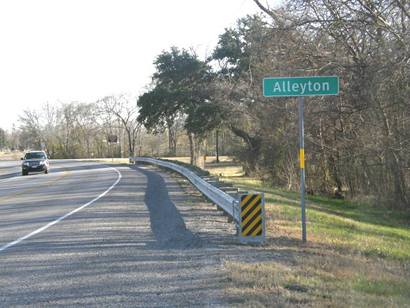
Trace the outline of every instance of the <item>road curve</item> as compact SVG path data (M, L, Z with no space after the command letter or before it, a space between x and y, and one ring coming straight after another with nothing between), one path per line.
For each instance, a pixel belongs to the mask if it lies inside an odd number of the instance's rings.
M16 177L0 181L0 247L7 247L0 252L0 302L2 306L45 306L68 305L146 307L181 306L227 306L231 299L224 294L225 274L221 271L223 260L244 255L235 244L234 229L224 216L197 194L181 188L181 180L152 167L137 167L125 165L108 166L97 163L72 161L53 161L51 173ZM6 245L22 238L11 247Z

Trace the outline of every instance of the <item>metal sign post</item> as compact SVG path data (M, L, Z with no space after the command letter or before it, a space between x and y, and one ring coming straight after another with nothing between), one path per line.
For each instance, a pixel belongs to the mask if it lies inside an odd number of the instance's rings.
M304 96L298 98L299 107L298 105L299 113L299 150L300 172L300 178L301 210L302 232L302 241L305 242L307 241L306 228L306 220L305 197L305 171L304 148Z
M276 77L264 78L263 83L263 95L266 97L298 97L299 123L299 151L300 173L301 214L302 226L302 241L307 242L306 219L305 194L305 168L304 135L304 96L311 96L339 95L339 76L307 76L305 77Z
M117 144L118 142L118 136L113 134L109 134L111 135L108 135L107 140L108 143L110 148L111 148L112 163L114 163L114 153L113 144Z

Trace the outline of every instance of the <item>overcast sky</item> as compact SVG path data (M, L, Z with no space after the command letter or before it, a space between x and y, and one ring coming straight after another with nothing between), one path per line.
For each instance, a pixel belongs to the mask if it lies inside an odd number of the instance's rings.
M38 109L45 102L53 103L74 101L91 102L107 95L126 93L137 96L149 82L153 71L152 61L162 51L174 46L196 49L201 59L210 54L224 28L234 26L237 19L246 15L260 12L252 0L152 0L148 1L128 0L0 0L0 102L1 106L0 119L0 127L10 129L13 122L17 123L18 115L26 108Z

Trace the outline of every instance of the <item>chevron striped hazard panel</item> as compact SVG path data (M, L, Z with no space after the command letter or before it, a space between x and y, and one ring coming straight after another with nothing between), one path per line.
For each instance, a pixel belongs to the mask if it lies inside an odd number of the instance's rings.
M241 196L240 201L241 218L240 231L240 241L247 243L251 242L260 243L264 241L265 237L265 218L264 199L264 195L261 193L250 193Z

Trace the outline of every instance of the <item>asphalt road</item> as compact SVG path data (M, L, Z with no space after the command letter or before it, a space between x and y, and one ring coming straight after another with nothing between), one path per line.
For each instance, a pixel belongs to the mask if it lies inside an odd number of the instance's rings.
M97 163L72 161L52 161L49 175L37 174L0 179L0 306L82 306L149 307L228 306L237 300L225 294L226 274L223 270L224 260L246 256L246 248L238 248L233 225L219 212L186 184L174 176L149 166L136 167L125 165L115 165L109 166ZM249 255L255 255L257 249L249 248Z
M21 161L0 161L0 180L16 176L20 174L21 172Z

